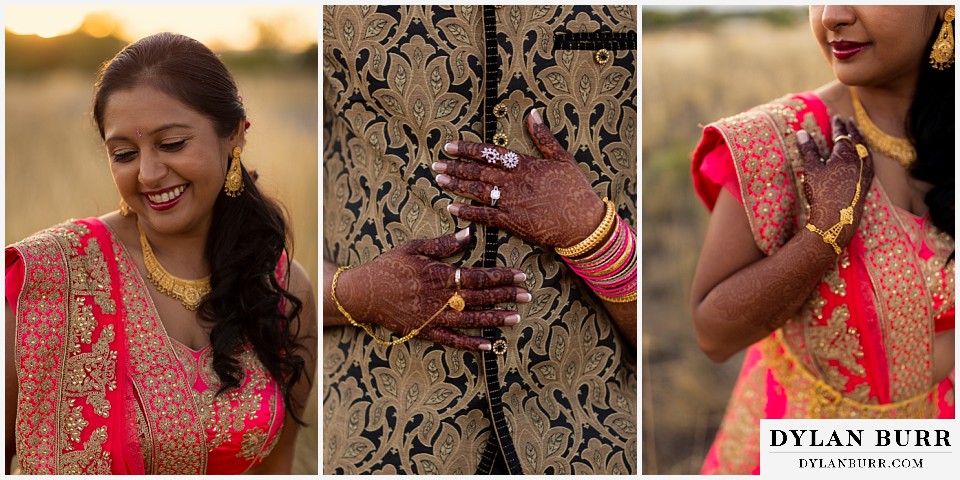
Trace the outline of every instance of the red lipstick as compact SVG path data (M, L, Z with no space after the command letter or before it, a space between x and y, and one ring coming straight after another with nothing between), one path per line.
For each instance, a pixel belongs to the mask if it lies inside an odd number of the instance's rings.
M830 43L833 55L840 60L845 60L852 57L869 46L869 43L864 43L848 41L834 41Z
M157 211L164 211L174 207L183 197L183 195L189 186L189 184L185 184L163 190L147 192L142 192L143 195L149 207ZM170 196L176 195L175 197L167 199L163 201L166 197L160 198L163 194L167 194L168 198ZM159 201L154 201L155 199Z

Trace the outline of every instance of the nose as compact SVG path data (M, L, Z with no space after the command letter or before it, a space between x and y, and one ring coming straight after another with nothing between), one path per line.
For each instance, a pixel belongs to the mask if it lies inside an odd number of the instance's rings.
M840 5L827 5L823 7L821 19L823 26L830 31L836 31L842 27L851 25L856 22L856 14L852 7Z
M148 188L156 188L161 186L164 178L169 172L168 166L161 160L160 156L156 150L151 148L141 149L138 179L140 183Z

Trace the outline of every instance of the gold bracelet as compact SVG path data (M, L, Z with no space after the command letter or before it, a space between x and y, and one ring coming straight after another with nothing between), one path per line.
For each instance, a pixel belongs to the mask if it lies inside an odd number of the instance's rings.
M638 295L636 290L631 293L624 296L618 297L606 297L598 294L597 296L601 299L608 302L613 303L626 303L637 300Z
M351 267L339 267L332 281L331 292L331 296L340 312L351 324L364 330L380 345L395 345L403 343L415 337L448 307L452 308L460 313L465 307L465 302L457 291L437 312L430 317L420 326L412 330L404 336L394 340L388 340L382 339L375 334L371 325L357 322L353 319L336 298L335 291L340 274Z
M818 234L822 237L824 242L832 246L836 254L840 255L842 250L836 242L844 225L852 225L854 217L854 209L859 199L861 192L861 188L860 184L862 179L863 161L868 154L866 148L860 143L855 145L860 161L860 170L853 200L850 206L839 210L841 220L825 231L821 230L817 227L810 223L807 223L806 228L811 231Z
M589 251L595 247L605 238L614 222L616 214L615 204L606 197L602 200L606 207L605 215L601 223L594 232L590 234L587 238L576 244L570 247L556 247L555 251L559 254L566 257L577 257Z

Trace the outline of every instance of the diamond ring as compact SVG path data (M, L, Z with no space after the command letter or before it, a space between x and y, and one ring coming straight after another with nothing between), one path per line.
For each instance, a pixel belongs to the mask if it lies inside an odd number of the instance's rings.
M496 186L494 186L490 194L491 201L490 206L491 204L491 207L495 206L501 195L500 189Z

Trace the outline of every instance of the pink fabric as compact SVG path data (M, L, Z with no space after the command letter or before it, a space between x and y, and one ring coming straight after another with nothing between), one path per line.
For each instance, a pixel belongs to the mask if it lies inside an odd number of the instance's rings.
M777 169L790 164L782 151L778 156L750 156L755 149L748 139L728 135L745 134L773 140L762 145L764 149L791 148L781 133L782 126L765 128L765 117L759 115L750 117L741 116L727 124L707 126L693 156L692 171L694 188L708 209L712 210L723 188L746 207L759 248L769 255L779 249L776 239L788 240L803 223L795 217L779 218L768 214L769 203L754 199L748 202L748 196L768 197L772 188L774 197L802 201L802 196L789 176L777 175ZM887 264L879 264L874 251L887 241L882 238L868 246L859 229L854 239L847 247L834 281L825 279L815 292L824 301L821 316L808 327L791 327L793 333L803 328L827 327L826 319L846 308L846 332L859 340L862 356L856 357L855 363L819 360L824 367L834 368L846 381L839 389L845 395L862 394L866 387L868 404L894 404L894 388L903 388L903 373L890 370L893 357L885 340L896 333L887 330L902 327L893 320L881 321L884 316L903 315L892 309L898 304L873 302L878 296L875 275ZM796 403L797 396L790 396L797 385L781 383L781 378L801 379L814 378L798 360L785 367L784 347L771 337L749 347L721 429L704 462L702 473L759 474L759 418L794 418L805 415L812 406ZM868 207L873 215L862 223L872 221L888 235L892 225L903 225L899 239L904 242L906 237L922 239L917 250L918 261L926 261L935 255L934 247L928 243L930 226L927 217L906 217L892 208L877 182L872 185ZM772 117L796 108L796 118L789 116L782 119L795 130L812 117L820 131L821 138L830 139L829 116L825 104L811 92L778 101L789 108L772 108L765 114ZM937 385L928 401L936 418L954 418L952 374ZM940 313L935 318L936 332L953 328L953 295L935 295L930 292L932 310ZM800 358L818 353L801 344L795 355ZM896 408L888 411L889 416L908 415L913 410ZM752 177L740 178L760 172L768 175L759 186ZM734 153L726 141L734 137L742 151ZM844 285L843 291L836 292L830 282ZM952 287L952 270L949 280L944 276L943 285ZM736 161L749 162L749 167L739 167ZM792 337L795 344L806 337ZM750 185L750 192L744 192L744 185ZM783 337L789 337L791 332L783 331ZM931 347L918 345L914 349Z
M73 474L134 474L155 473L240 474L265 459L278 438L283 424L284 410L280 388L248 347L237 357L245 374L240 386L217 395L219 380L212 368L209 347L196 353L167 336L133 260L101 220L92 218L58 226L6 248L5 295L17 321L17 372L20 380L15 439L24 473ZM276 270L281 283L286 284L285 254ZM66 377L83 380L79 391ZM83 419L65 421L59 412ZM78 314L68 316L67 301ZM62 408L54 399L70 403Z

